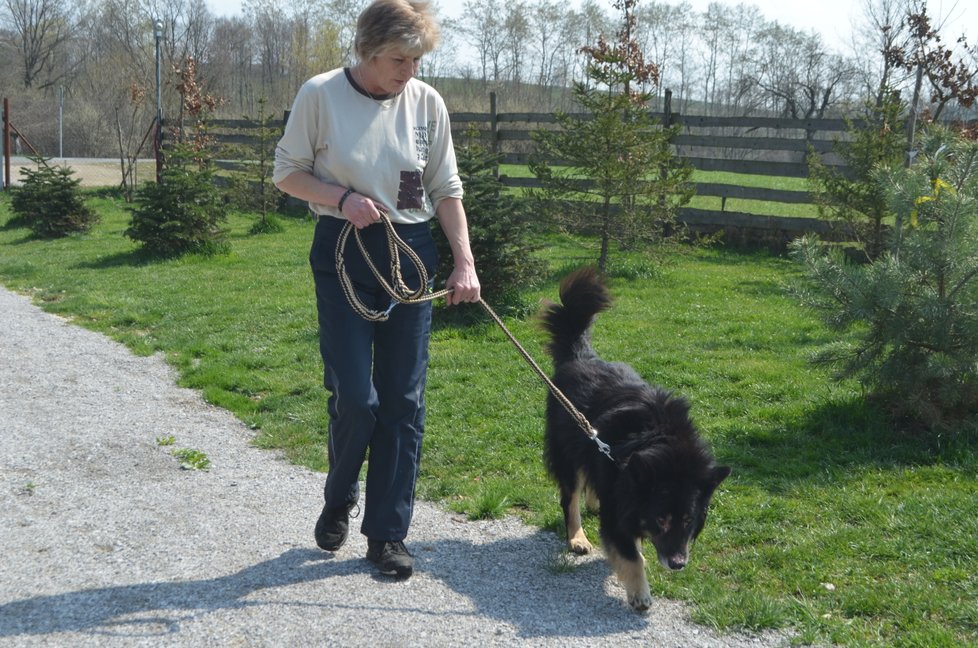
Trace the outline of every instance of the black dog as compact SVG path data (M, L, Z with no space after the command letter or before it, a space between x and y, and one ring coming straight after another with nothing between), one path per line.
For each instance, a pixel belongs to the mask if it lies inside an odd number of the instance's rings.
M593 550L581 527L581 496L584 492L589 508L599 507L600 533L606 555L626 591L629 604L638 611L649 608L651 600L641 549L642 538L650 539L664 568L680 570L688 563L690 544L703 529L713 491L731 472L729 467L718 466L690 420L688 402L664 389L650 386L627 364L606 362L597 356L590 343L589 329L596 315L610 306L611 297L594 269L582 269L564 279L560 288L561 305L551 304L543 311L543 322L551 337L550 350L555 366L554 382L599 433L599 438L610 445L613 459L602 453L553 395L548 396L545 458L549 470L559 486L569 548L582 555Z

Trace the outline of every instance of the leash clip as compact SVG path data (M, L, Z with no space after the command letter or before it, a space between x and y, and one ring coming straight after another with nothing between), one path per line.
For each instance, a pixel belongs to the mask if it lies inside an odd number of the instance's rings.
M615 460L611 453L611 447L599 438L598 432L595 428L591 427L588 434L598 447L599 451L609 458L610 460L615 461Z

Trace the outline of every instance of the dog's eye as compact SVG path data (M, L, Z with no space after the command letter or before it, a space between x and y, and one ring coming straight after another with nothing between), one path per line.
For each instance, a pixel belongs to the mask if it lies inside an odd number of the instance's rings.
M684 515L682 523L684 528L687 528L691 526L693 522L692 516L688 514L687 514L685 515Z

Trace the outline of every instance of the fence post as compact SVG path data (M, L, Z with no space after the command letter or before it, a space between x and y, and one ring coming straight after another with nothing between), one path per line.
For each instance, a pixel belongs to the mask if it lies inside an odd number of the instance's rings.
M10 124L9 101L5 96L3 99L3 113L2 118L3 122L2 135L4 173L3 180L3 190L8 191L11 184L11 149Z
M673 120L672 111L672 93L671 89L666 89L664 99L663 110L664 108L663 129L670 129ZM664 184L668 177L668 168L664 165L659 170L660 179ZM660 207L664 210L666 199L664 193L659 200ZM672 139L670 135L670 144Z
M498 155L499 147L498 132L497 96L495 90L490 93L490 126L491 148L493 155ZM499 164L497 159L495 165L494 176L498 181L499 175Z
M664 113L663 126L668 129L672 124L672 93L671 89L666 89L664 100Z

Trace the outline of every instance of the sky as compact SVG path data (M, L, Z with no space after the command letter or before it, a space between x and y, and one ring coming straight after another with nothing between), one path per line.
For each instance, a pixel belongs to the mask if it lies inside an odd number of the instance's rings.
M831 49L844 53L849 47L853 22L861 15L862 0L689 0L695 11L704 11L712 1L730 5L747 4L757 6L765 18L805 31L814 30L822 35L827 46ZM978 41L978 5L972 0L928 0L928 13L935 19L946 19L949 25L942 33L945 42L950 44L962 33L967 34L971 43ZM216 15L236 15L241 13L241 0L207 0L208 5ZM436 0L443 16L458 18L461 14L466 0ZM611 0L600 0L608 9L611 14ZM580 6L579 0L570 0L569 5Z

